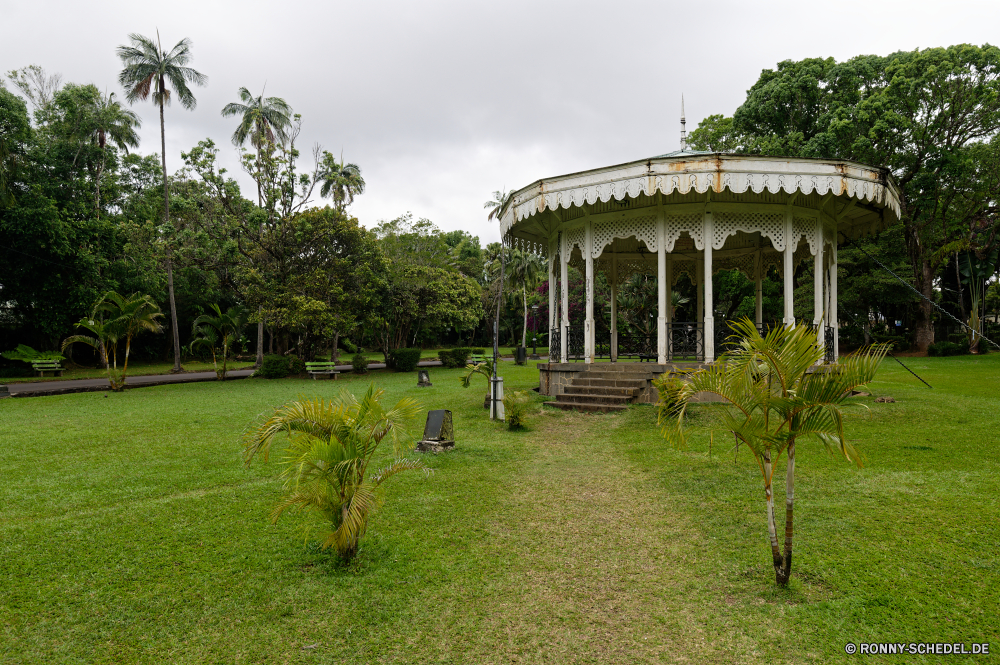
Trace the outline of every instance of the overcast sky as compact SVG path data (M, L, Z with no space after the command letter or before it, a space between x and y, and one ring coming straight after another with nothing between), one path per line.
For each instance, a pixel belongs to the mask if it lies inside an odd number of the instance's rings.
M133 32L155 37L157 28L166 47L186 36L193 41L194 67L209 77L208 86L195 91L199 104L192 113L175 105L166 111L168 170L180 167L180 153L209 136L221 147L220 160L251 190L229 141L235 122L219 115L241 86L284 98L304 117L300 144L307 162L310 148L316 142L362 167L368 190L351 209L366 227L409 211L446 229L466 229L488 243L500 237L494 225L486 220L482 206L494 189L517 189L540 178L653 156L679 148L679 99L684 93L689 131L706 115L733 112L762 71L782 60L832 56L840 60L863 54L996 40L1000 3L994 1L799 2L470 2L251 2L145 2L0 0L0 70L37 64L70 80L116 91L120 63L114 51ZM159 152L159 125L152 103L135 106L143 119L141 152Z

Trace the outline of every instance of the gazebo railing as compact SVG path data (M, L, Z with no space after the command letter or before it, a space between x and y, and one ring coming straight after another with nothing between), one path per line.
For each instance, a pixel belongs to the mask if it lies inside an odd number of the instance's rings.
M619 330L617 338L618 342L617 347L617 358L637 358L641 361L646 360L651 360L655 361L657 357L657 336L655 331L648 333L624 333Z
M567 340L568 340L567 351L569 360L584 360L584 326L569 326Z
M668 326L667 344L668 359L673 360L704 360L704 331L703 324L696 322L670 322Z
M549 362L561 362L561 351L560 326L553 326L549 333Z

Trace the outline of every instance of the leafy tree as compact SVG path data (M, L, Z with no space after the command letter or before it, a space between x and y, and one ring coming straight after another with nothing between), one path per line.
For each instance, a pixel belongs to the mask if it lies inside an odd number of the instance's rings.
M224 313L218 304L212 304L212 309L216 315L204 314L195 319L192 326L195 337L190 346L192 352L199 348L205 348L210 351L214 368L219 380L224 380L227 373L227 362L233 349L242 336L247 320L247 310L240 306L229 307ZM218 366L221 357L221 368Z
M309 210L279 219L263 238L259 251L266 254L266 271L258 269L259 262L247 267L242 278L249 303L260 306L264 318L287 335L294 331L300 336L299 355L311 360L315 355L317 342L349 334L359 327L379 320L380 291L384 289L385 259L372 233L364 229L355 218L348 217L331 207ZM283 345L291 346L287 338Z
M434 267L407 265L393 260L388 266L387 280L372 328L377 347L388 361L390 354L396 349L408 346L421 330L438 333L448 327L459 329L471 329L482 317L479 285L475 281L456 272Z
M61 87L62 75L58 74L48 75L42 67L33 64L26 67L8 72L8 77L16 87L32 105L36 111L44 111L53 100L55 95Z
M359 543L366 531L370 515L380 503L379 487L391 477L406 470L427 469L423 462L401 458L399 443L419 409L418 403L410 398L403 398L390 410L380 403L385 393L371 385L360 401L346 391L332 401L320 399L293 401L281 407L265 421L251 431L245 441L244 458L248 466L259 453L267 460L272 442L283 433L287 438L287 447L282 461L286 495L271 514L275 522L287 509L298 508L314 511L325 526L322 547L335 549L344 561L350 561L357 553ZM369 468L380 445L387 437L395 443L397 458L370 476Z
M110 291L95 303L90 316L80 320L75 326L90 331L91 335L73 335L65 339L62 344L63 350L75 343L83 343L98 351L107 370L110 386L113 391L122 391L125 386L128 363L133 339L144 331L159 333L162 329L159 319L163 318L159 308L149 295L135 294L126 297ZM119 373L117 368L118 346L124 344L123 366Z
M1000 190L1000 172L989 162L996 159L1000 126L1000 49L989 45L979 47L966 44L876 56L860 56L839 64L830 58L780 62L776 70L765 70L729 123L716 116L694 133L693 147L724 145L735 151L759 154L851 159L891 171L901 190L903 238L912 267L914 287L929 300L919 302L915 310L916 346L924 351L933 340L932 307L934 280L950 254L941 250L965 235L967 227L991 212Z
M175 93L184 109L193 110L197 102L188 82L201 86L207 84L207 77L187 65L191 59L191 41L185 38L178 42L169 52L161 48L157 32L157 42L136 33L129 35L131 46L118 46L117 53L124 66L119 76L119 82L126 90L126 98L130 104L140 100L151 99L159 108L161 132L161 155L163 178L164 228L170 225L170 205L165 150L165 134L164 107L170 103ZM174 372L181 372L180 355L180 342L174 286L172 257L168 251L166 260L174 354Z
M796 444L807 437L815 437L831 452L837 451L860 466L859 456L845 437L842 411L852 390L872 380L887 350L886 346L871 347L860 354L841 359L837 371L814 371L824 352L812 330L806 325L776 327L762 338L752 320L745 319L733 325L742 339L736 348L724 354L712 367L689 374L685 381L662 377L655 382L660 393L659 422L666 437L680 445L686 439L683 427L688 405L698 393L704 392L720 396L726 401L721 413L723 428L751 451L763 476L767 511L768 532L777 584L787 585L791 572L793 540L794 482ZM777 464L784 453L786 457L785 523L784 552L779 546L775 520L772 481Z
M31 128L24 102L19 98L7 90L0 88L0 209L10 205L14 199L18 168L26 153L31 135Z

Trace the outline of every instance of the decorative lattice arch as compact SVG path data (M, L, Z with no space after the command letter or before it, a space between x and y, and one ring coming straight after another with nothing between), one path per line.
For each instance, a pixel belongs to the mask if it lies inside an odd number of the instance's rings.
M582 226L575 229L571 229L564 232L564 252L563 261L567 263L572 255L574 246L578 246L583 254L584 250L586 233Z
M682 232L686 231L694 241L697 249L704 249L704 234L703 215L699 213L681 215L665 215L665 247L667 252L672 252L675 244Z
M679 279L682 274L687 274L691 282L693 283L697 282L697 261L679 261L675 260L673 262L671 286L676 285Z
M737 256L713 261L713 274L725 270L738 270L750 280L755 280L755 253L751 252Z
M727 238L739 231L750 233L759 232L770 239L773 247L779 251L783 251L786 241L784 237L784 215L780 213L765 213L753 212L741 213L721 212L715 214L715 220L713 230L713 249L722 249Z
M593 236L592 258L597 258L602 254L605 248L617 238L628 238L633 236L645 243L648 250L654 253L658 251L655 214L594 223Z

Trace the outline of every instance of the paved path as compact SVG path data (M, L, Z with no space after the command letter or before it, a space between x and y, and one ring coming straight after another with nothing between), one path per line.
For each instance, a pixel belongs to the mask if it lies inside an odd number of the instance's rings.
M83 392L96 392L109 390L107 378L96 378L94 379L71 379L54 381L27 383L6 383L10 396L28 397ZM200 382L217 380L214 371L206 372L188 372L177 374L131 376L126 378L126 387L131 388L170 384ZM227 371L227 380L248 378L253 372L251 368ZM438 360L426 360L418 362L418 367L439 367L443 364ZM368 370L386 369L385 363L369 363ZM346 373L351 372L352 366L348 364L335 366L337 370ZM514 360L510 357L502 360Z
M53 381L25 383L11 383L5 384L11 396L36 396L109 390L109 384L106 378L72 379ZM214 370L205 372L188 372L175 374L128 376L125 385L130 388L169 384L213 381L217 378ZM227 380L248 378L253 372L251 368L227 371ZM441 366L441 361L420 361L417 366L426 367ZM352 370L352 365L336 365L337 370L347 373ZM370 363L368 369L385 369L385 363Z

